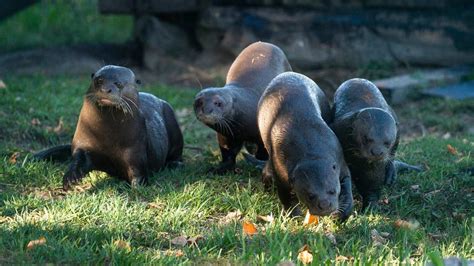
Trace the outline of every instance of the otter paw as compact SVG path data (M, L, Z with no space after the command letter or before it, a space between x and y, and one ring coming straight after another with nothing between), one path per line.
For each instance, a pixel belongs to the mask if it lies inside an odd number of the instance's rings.
M131 189L132 188L137 188L142 185L145 185L146 183L146 179L142 177L133 177L130 182Z
M79 172L73 171L75 172L69 172L64 175L63 180L63 188L64 190L68 190L70 189L72 185L76 184L83 178L83 174L82 174Z
M290 213L290 217L301 217L303 216L303 212L301 210L297 205L296 207L292 208Z

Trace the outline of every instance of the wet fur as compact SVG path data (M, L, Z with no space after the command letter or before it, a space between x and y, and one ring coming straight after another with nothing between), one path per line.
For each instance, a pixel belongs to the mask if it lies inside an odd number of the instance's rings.
M273 180L277 188L279 197L285 209L292 210L295 215L300 213L295 207L299 201L306 205L311 213L317 215L326 215L336 212L339 217L344 220L350 215L353 204L350 173L345 163L342 149L336 136L326 123L331 117L329 104L322 90L310 79L303 75L291 72L287 72L277 76L270 84L263 94L258 107L258 124L264 144L269 153L269 158L263 170L263 179L267 181ZM324 201L332 204L326 208L318 207Z
M343 83L337 90L334 97L334 104L333 109L334 121L331 126L341 142L343 148L346 161L350 169L353 180L357 189L363 198L363 205L365 209L371 202L376 202L379 198L382 187L386 184L392 184L396 178L397 165L394 159L399 142L399 138L398 119L392 108L388 105L383 96L376 86L368 80L360 79L352 79ZM362 134L370 134L374 138L371 143L364 143ZM371 157L370 152L372 148L384 154L379 158ZM380 148L382 142L390 144Z
M158 171L168 164L175 165L180 163L182 159L183 140L182 134L170 105L166 102L148 93L139 93L137 89L137 82L134 74L130 69L116 66L105 66L92 75L91 85L86 93L71 147L72 161L63 179L63 186L66 190L73 184L78 182L89 172L93 170L99 170L128 181L132 185L146 183L149 175L154 171ZM42 153L42 158L47 158L48 151ZM49 154L57 153L53 147Z
M250 45L242 51L230 67L224 87L204 89L196 95L194 106L196 117L202 122L217 132L217 138L222 157L222 161L217 168L211 170L215 173L221 174L233 169L235 165L235 160L244 143L252 143L258 145L255 153L256 159L265 160L269 157L258 132L256 117L257 105L261 95L272 79L279 74L286 71L292 71L284 53L277 46L262 42L258 42ZM213 101L221 102L222 106L214 106ZM212 115L205 111L213 110Z

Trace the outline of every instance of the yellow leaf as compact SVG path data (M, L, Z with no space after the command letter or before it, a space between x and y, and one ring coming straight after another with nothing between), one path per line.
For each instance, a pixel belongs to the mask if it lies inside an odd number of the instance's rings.
M457 149L452 146L453 145L448 144L447 147L448 152L452 154L452 155L456 155L458 154Z
M297 257L299 261L300 261L304 264L310 264L313 260L313 256L310 251L308 246L306 245L304 245L299 251L298 257Z
M407 221L400 219L399 219L394 222L394 227L400 229L407 229L414 230L418 228L419 226L419 222L417 221Z
M123 240L115 240L113 244L118 248L123 249L129 252L131 251L131 248L129 243Z
M256 227L253 223L246 221L244 221L243 224L243 232L247 235L251 236L258 233L258 231Z
M27 250L30 250L36 247L37 246L44 245L46 242L46 238L43 236L39 238L40 239L30 241L27 245Z
M260 215L257 215L257 220L269 223L272 223L274 220L274 218L272 214L264 216Z
M17 160L17 159L20 155L20 153L19 152L15 152L10 156L9 161L9 163L12 164L16 164Z
M312 215L307 210L305 218L303 222L303 225L317 225L319 222L318 216Z

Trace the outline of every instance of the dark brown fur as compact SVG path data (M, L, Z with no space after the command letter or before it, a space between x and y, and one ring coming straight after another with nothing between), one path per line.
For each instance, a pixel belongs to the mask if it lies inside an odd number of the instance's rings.
M257 105L261 95L268 84L274 77L283 72L292 70L285 55L277 46L262 42L258 42L250 45L241 52L232 65L228 73L225 86L220 88L207 88L196 95L194 106L196 117L202 122L217 132L217 137L222 157L222 162L213 172L220 174L234 168L236 157L245 142L256 144L257 148L255 155L257 159L266 160L268 156L261 139L257 126L256 117Z
M345 163L342 149L336 136L326 123L330 118L330 110L328 101L320 88L310 79L303 75L291 72L287 72L279 75L273 80L263 94L258 107L258 124L264 144L269 153L269 158L263 170L264 179L273 178L277 187L279 197L285 209L292 209L297 204L298 200L307 206L312 215L328 215L337 211L341 219L347 218L350 214L353 204L350 172Z
M347 164L350 169L355 185L362 196L366 208L370 202L376 202L379 198L383 184L392 184L396 176L396 170L393 158L399 143L398 122L397 117L375 85L366 79L352 79L343 83L337 90L334 97L334 122L331 126L338 137L343 147Z
M92 83L85 97L72 143L72 162L63 179L63 185L66 190L70 185L79 181L89 172L93 170L99 170L123 179L134 185L146 182L148 177L152 171L158 171L166 165L178 163L182 160L183 138L172 109L168 103L148 93L139 93L137 89L137 81L133 72L127 68L115 66L105 66L92 75Z

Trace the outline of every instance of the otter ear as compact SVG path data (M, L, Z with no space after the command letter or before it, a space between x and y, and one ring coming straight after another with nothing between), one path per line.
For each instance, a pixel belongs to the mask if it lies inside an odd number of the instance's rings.
M93 79L95 74L96 73L91 73L91 79Z
M142 83L141 80L137 79L136 78L136 83L140 85Z

